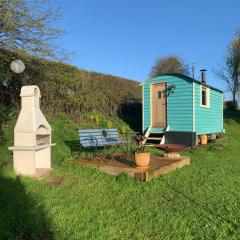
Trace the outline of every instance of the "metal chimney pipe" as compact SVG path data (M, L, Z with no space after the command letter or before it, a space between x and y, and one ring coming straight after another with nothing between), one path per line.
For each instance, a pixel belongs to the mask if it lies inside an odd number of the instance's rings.
M204 84L206 84L206 71L208 70L204 69L199 70L201 71L201 82Z

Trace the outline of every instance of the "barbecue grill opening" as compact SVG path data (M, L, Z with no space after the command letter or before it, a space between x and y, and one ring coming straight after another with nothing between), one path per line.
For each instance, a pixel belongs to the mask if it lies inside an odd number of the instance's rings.
M50 142L50 134L47 128L43 125L41 125L38 129L36 135L36 137L37 145L50 144L51 140Z

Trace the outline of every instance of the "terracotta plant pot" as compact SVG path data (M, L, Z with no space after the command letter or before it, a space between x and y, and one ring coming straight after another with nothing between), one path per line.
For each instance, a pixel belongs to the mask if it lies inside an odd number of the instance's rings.
M141 167L147 167L149 166L150 158L150 153L148 152L138 152L136 153L135 154L135 165Z

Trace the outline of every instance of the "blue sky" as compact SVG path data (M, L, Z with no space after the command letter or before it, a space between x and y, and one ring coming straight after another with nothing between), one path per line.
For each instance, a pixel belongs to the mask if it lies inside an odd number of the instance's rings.
M89 0L55 0L62 8L62 18L57 24L62 28L70 32L59 42L67 49L76 54L70 63L84 69L121 76L141 82L147 78L151 68L156 58L171 54L176 54L180 56L190 65L194 58L196 63L195 77L199 77L199 71L202 67L207 69L207 79L208 83L223 90L225 89L224 85L216 79L212 71L221 61L226 51L227 46L233 36L234 32L240 25L240 0L203 0L199 1L189 0L167 0Z

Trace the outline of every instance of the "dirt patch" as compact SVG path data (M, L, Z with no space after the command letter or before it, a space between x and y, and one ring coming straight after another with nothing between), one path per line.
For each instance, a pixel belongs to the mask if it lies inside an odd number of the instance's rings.
M54 186L58 186L64 181L64 177L59 176L57 177L56 177L49 181L49 185Z
M230 147L230 145L226 145L228 146L218 146L214 147L214 150L218 152L222 152L226 149Z

